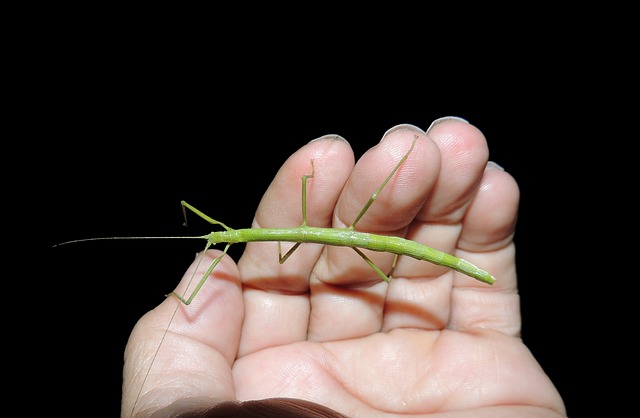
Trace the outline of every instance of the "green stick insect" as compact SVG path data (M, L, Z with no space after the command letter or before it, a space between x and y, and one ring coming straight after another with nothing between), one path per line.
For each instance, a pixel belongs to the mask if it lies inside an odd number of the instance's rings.
M477 280L492 285L496 279L486 271L465 260L405 238L360 232L355 229L358 223L393 176L412 152L418 138L416 135L410 147L358 214L352 224L345 228L335 228L315 227L307 225L306 203L307 199L307 180L314 177L315 169L311 159L312 174L302 176L302 224L295 228L256 228L234 229L210 217L185 201L181 202L186 225L187 211L192 212L212 224L221 226L223 230L200 236L170 237L123 237L93 238L70 241L66 243L110 239L144 239L157 238L202 239L207 241L203 253L213 245L221 243L227 243L221 255L213 260L191 293L182 295L172 292L166 296L173 296L185 305L190 305L219 262L227 253L232 244L262 241L290 242L295 244L283 255L279 251L279 263L284 263L302 243L314 243L328 245L350 247L387 283L391 282L398 257L402 255L450 268ZM384 272L364 254L363 249L396 254L389 273ZM138 397L142 393L146 380L146 376L142 383ZM136 405L134 404L130 415L133 416ZM157 349L156 354L161 348L163 337Z
M315 243L329 245L351 247L368 263L385 282L391 282L393 272L398 256L402 255L448 267L487 284L493 284L495 279L492 275L469 262L465 260L405 238L379 235L355 231L356 225L376 199L379 194L413 150L417 136L409 149L364 206L350 226L345 228L329 228L308 226L306 219L306 190L307 180L314 177L313 159L311 162L312 174L302 176L302 224L296 228L257 228L233 229L203 213L185 201L181 202L185 217L187 208L210 223L222 226L224 230L197 237L207 240L205 251L212 245L220 243L227 243L223 253L214 260L188 298L172 292L172 294L185 304L189 305L218 263L225 256L231 244L261 241L294 242L293 246L285 255L279 254L279 262L283 264L302 243ZM392 253L396 256L391 270L387 275L363 253L361 249Z
M302 224L295 228L256 228L234 229L212 218L185 201L181 202L186 225L187 209L212 224L219 225L225 230L212 232L203 236L165 237L123 237L93 238L69 241L64 244L87 241L111 239L151 239L156 238L203 239L207 241L204 252L214 244L227 243L221 255L214 260L189 296L172 293L168 295L173 295L186 305L191 303L218 263L227 253L232 244L263 241L288 242L296 243L285 255L279 254L279 262L283 264L302 243L313 243L337 246L351 247L374 269L381 279L388 283L392 281L392 275L398 256L402 255L450 268L487 284L494 284L495 278L486 271L465 260L417 242L399 237L380 235L356 231L355 227L383 189L411 153L417 139L416 135L409 149L370 198L349 227L339 228L311 227L307 225L306 214L306 197L307 180L314 177L314 165L311 159L312 174L302 176ZM393 265L390 273L385 273L379 268L360 250L362 249L395 254Z

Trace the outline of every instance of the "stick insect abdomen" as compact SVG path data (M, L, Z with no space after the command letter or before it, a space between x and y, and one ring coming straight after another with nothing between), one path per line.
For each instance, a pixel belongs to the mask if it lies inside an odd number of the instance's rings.
M399 237L380 235L356 231L349 228L332 228L312 227L304 225L296 228L253 228L221 231L210 233L207 237L210 244L225 242L229 244L262 241L270 241L304 243L312 243L365 249L402 255L448 267L488 284L493 284L495 280L492 275L467 261L425 245Z

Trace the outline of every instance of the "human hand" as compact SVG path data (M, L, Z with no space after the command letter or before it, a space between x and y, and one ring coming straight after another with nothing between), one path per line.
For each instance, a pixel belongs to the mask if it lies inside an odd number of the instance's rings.
M393 128L355 164L350 145L336 136L327 136L305 145L285 162L260 202L252 227L298 227L302 222L300 178L311 171L310 160L314 159L315 175L307 185L307 224L313 226L348 227L418 135L415 148L356 226L359 231L406 237L468 260L497 277L490 286L444 267L400 256L389 285L351 248L303 243L284 264L279 264L277 243L249 243L237 265L225 256L190 305L180 305L139 395L147 370L179 300L170 297L139 321L129 339L125 355L122 417L129 417L135 402L136 416L178 416L217 405L209 416L255 416L247 408L280 408L279 416L336 416L322 406L349 417L480 417L511 416L561 417L565 412L561 396L519 337L521 324L513 239L519 200L518 185L508 173L487 162L489 149L480 130L454 117L437 120L426 133L407 124ZM364 251L383 271L391 270L392 254ZM220 250L209 250L194 275L200 277ZM195 262L176 290L181 295L195 268ZM285 406L304 411L301 415L283 413ZM235 401L270 400L243 404ZM290 247L283 243L282 254Z

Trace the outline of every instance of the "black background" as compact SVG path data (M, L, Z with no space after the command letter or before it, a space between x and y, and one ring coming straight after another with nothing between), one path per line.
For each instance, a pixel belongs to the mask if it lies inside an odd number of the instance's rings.
M482 130L489 143L490 157L513 175L520 185L522 197L516 237L518 270L523 320L522 338L559 389L572 416L580 416L588 383L584 361L577 355L588 345L593 350L594 341L586 342L582 326L589 302L576 296L575 288L597 277L577 271L575 263L558 263L574 247L574 232L580 227L574 211L583 186L591 180L567 166L585 140L562 115L566 104L576 99L571 94L541 86L484 85L480 79L445 83L427 73L414 73L411 78L388 77L384 86L376 82L382 74L344 73L338 65L320 67L327 73L308 74L300 66L276 77L252 69L250 61L245 61L242 75L187 63L178 73L162 69L163 60L126 56L114 61L96 59L43 82L38 106L45 116L36 122L44 133L37 149L45 154L40 176L32 191L35 202L30 209L39 222L48 262L35 274L49 292L51 320L45 319L46 327L55 331L55 337L40 337L41 347L63 347L53 360L55 372L71 375L77 383L72 392L101 406L109 417L119 414L122 356L127 337L138 318L159 303L174 286L203 244L198 241L106 241L82 243L51 248L54 244L75 239L109 236L150 236L200 234L212 230L208 224L194 222L185 232L179 200L184 199L232 227L249 227L258 201L283 161L306 142L325 134L340 134L350 142L357 157L380 140L385 131L399 123L410 123L426 129L434 119L449 115L461 116ZM236 245L230 254L237 260L242 248Z

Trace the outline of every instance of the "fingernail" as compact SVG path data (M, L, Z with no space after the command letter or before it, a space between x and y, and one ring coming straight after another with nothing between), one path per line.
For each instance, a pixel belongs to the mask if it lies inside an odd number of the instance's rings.
M329 134L314 139L308 142L311 143L318 141L327 139L338 140L345 141L343 142L348 143L348 141L343 137L339 135L335 134Z
M498 169L504 171L505 171L503 167L496 163L492 161L488 161L486 167L487 168Z
M466 120L462 118L455 116L445 116L447 117L442 117L437 119L433 121L429 127L426 132L428 133L434 126L444 121L453 120L460 121L468 124L469 122Z
M392 132L402 130L408 130L418 132L424 134L425 132L420 128L414 125L410 124L400 124L393 127L386 131L382 137L381 141Z

